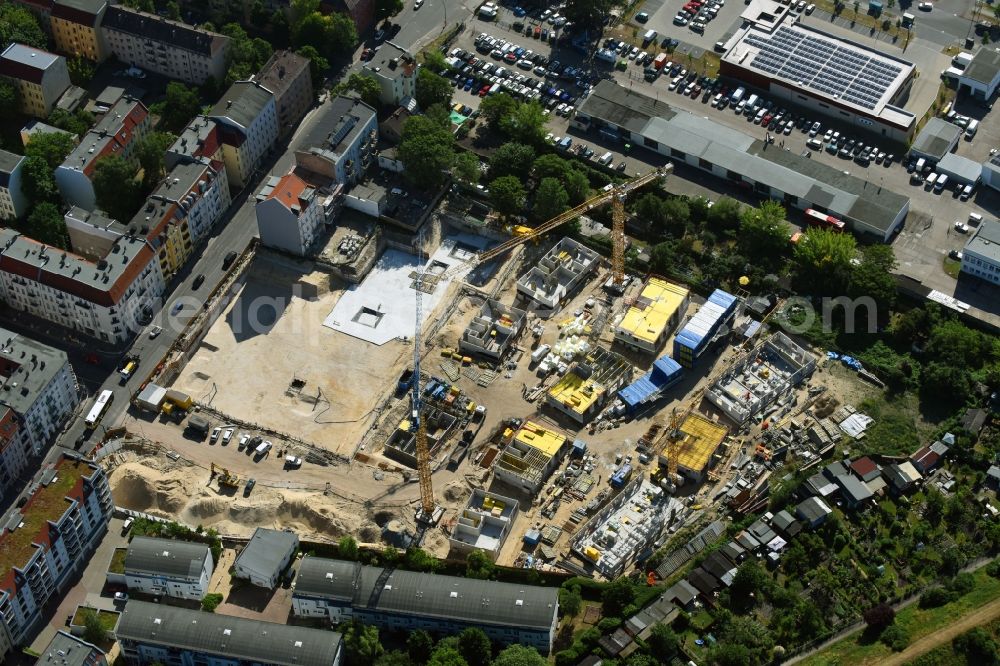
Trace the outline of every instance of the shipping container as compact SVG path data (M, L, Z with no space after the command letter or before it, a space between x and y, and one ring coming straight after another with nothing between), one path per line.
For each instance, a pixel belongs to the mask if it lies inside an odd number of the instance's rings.
M659 70L663 68L667 61L667 57L668 57L666 53L659 53L656 57L653 62L653 66Z

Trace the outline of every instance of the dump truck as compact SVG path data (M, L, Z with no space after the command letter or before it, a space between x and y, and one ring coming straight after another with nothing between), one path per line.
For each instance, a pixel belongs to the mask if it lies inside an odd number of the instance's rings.
M403 394L411 388L414 373L412 368L408 368L402 372L398 380L397 387L397 394Z
M140 358L135 355L127 355L124 359L120 369L119 368L119 373L123 381L128 381L138 366Z
M187 394L176 390L170 389L166 391L164 398L166 402L170 403L177 408L185 411L189 411L193 405L193 399Z

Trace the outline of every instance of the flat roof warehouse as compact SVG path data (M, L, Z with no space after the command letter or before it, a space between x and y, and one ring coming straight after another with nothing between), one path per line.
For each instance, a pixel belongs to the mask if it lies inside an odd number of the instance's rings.
M782 201L789 206L801 209L814 208L840 217L857 233L887 241L900 226L909 210L909 198L806 157L768 145L742 132L678 109L605 79L599 83L581 105L572 123L578 129L607 126L615 129L622 139L643 145L662 154L718 176L750 187L759 195Z

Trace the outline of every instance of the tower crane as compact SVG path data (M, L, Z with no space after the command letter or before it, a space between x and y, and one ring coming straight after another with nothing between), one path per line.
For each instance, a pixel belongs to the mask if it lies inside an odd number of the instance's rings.
M433 493L430 465L430 458L425 425L421 417L421 393L420 374L422 307L422 297L425 287L427 274L421 270L414 273L415 306L415 326L413 342L413 375L411 387L411 421L415 434L415 444L421 500L419 519L426 523L432 523L436 508Z

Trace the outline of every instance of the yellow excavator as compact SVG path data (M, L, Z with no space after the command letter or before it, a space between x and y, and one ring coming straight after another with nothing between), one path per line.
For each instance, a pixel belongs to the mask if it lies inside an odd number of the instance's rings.
M220 488L225 488L236 489L239 484L239 478L235 475L231 474L229 470L220 466L219 468L213 462L211 465L211 476L218 476L218 481Z

